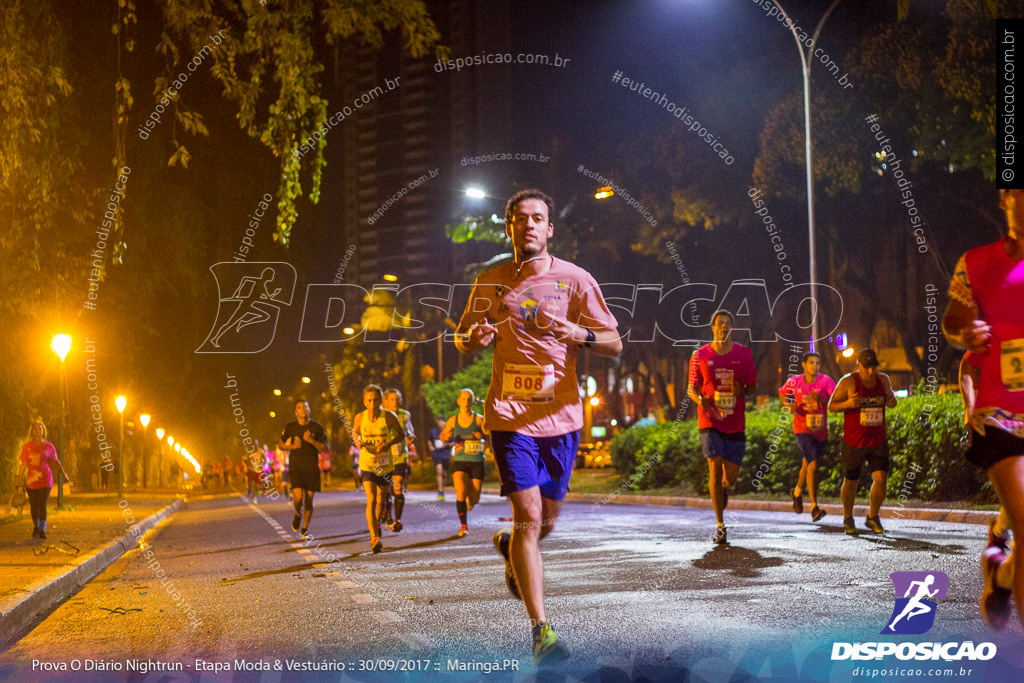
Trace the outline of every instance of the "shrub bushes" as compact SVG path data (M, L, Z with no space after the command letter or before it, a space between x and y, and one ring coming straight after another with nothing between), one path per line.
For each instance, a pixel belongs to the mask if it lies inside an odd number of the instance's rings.
M896 407L886 413L891 462L886 499L950 500L979 498L993 502L994 497L983 471L966 462L962 455L967 443L967 430L963 424L963 410L959 394L925 395L920 389L916 395L899 399ZM707 467L701 449L696 420L630 428L618 435L610 443L613 464L617 472L627 478L633 490L689 484L702 494L707 492ZM800 463L789 415L776 399L762 412L748 411L746 418L746 454L733 490L737 493L760 492L776 494L789 492L797 481ZM837 497L843 480L839 445L842 437L841 414L830 414L828 443L823 464L818 467L819 493ZM862 483L868 479L867 471L862 470Z

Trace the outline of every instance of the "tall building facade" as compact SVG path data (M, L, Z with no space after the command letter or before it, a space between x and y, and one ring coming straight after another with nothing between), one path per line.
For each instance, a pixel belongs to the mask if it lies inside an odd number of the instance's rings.
M465 265L477 256L475 245L453 245L445 235L444 226L478 210L468 203L463 191L468 182L487 182L486 170L462 164L463 158L505 149L511 136L511 115L501 103L510 81L509 69L501 65L470 66L455 70L438 63L435 57L413 59L403 52L399 34L386 35L384 49L349 45L341 50L340 102L350 104L372 92L373 99L356 109L350 126L346 121L342 128L341 166L342 208L333 231L356 249L348 280L368 288L384 282L383 275L395 275L399 286L422 282L459 282ZM430 12L454 58L508 52L509 3L462 0L429 3Z

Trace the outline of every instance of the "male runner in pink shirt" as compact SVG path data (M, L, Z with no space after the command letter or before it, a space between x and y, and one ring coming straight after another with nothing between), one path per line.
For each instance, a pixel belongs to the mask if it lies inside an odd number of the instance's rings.
M817 353L809 352L803 355L802 364L804 372L789 378L778 391L784 406L794 415L793 428L802 462L797 484L791 495L794 503L794 512L799 514L803 512L802 490L805 485L812 505L812 521L818 521L827 514L817 504L816 469L823 456L828 437L827 404L837 384L828 376L818 373L820 359Z
M457 330L456 347L465 354L494 343L492 378L485 405L485 423L489 429L501 481L501 493L510 499L515 529L498 531L493 541L506 560L506 582L511 592L523 600L533 628L535 666L553 664L569 654L547 621L543 597L543 566L538 542L552 530L568 488L584 418L574 365L581 345L601 355L614 356L622 351L616 324L594 279L583 269L548 254L548 241L553 233L553 199L538 190L523 190L510 197L506 209L506 230L514 249L514 260L495 267L478 276Z
M711 541L720 544L727 544L727 532L724 522L724 510L728 503L727 487L735 482L745 450L745 396L756 389L756 372L750 348L732 341L733 315L728 311L720 310L713 313L711 326L714 341L695 350L690 360L688 395L697 405L698 425L703 453L709 465L709 491L717 522Z

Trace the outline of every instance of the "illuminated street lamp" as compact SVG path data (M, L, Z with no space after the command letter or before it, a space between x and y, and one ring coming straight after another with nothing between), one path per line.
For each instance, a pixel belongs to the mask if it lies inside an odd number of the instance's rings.
M65 402L67 390L67 385L64 361L72 345L72 339L70 335L64 334L58 334L53 337L50 347L60 359L60 373L58 387L60 394L60 426L59 449L60 457L66 460L63 445L64 430L66 406ZM63 508L63 492L64 476L58 478L58 495L57 508Z
M277 388L276 387L273 391L273 394L276 396L281 396L281 390Z
M307 376L303 376L301 379L302 383L307 384L311 383L311 378Z
M585 438L590 439L593 425L593 411L600 403L600 398L596 395L589 398L584 405L584 432Z
M128 402L124 396L118 396L115 400L115 404L117 409L120 414L120 430L118 480L118 497L123 499L124 495L124 411Z
M475 199L483 199L487 196L483 189L476 187L470 187L465 190L466 196Z
M148 425L150 422L150 415L146 414L142 414L138 417L143 426L142 443L143 478L142 479L143 488L146 488L147 484L148 464L146 445L146 438L148 431Z

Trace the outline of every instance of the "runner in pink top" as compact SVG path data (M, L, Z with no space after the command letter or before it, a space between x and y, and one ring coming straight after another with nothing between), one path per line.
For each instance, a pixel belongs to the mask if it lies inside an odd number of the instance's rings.
M616 324L594 279L585 270L548 254L548 241L553 233L553 200L538 190L524 190L510 197L506 207L506 232L514 247L515 261L500 265L479 275L457 329L457 348L465 354L495 343L491 383L485 405L485 424L489 430L501 480L501 493L509 498L513 510L514 530L501 530L494 536L495 545L506 560L506 582L512 594L522 599L533 627L535 665L548 665L568 655L546 618L543 595L543 569L538 542L552 530L568 488L583 419L575 368L577 352L582 345L601 355L616 356L622 347Z
M950 344L975 354L980 374L971 420L972 438L966 458L985 469L1010 520L1013 538L1018 541L1024 537L1024 307L1020 304L1024 298L1024 189L1000 190L1000 206L1006 213L1009 234L1002 240L970 250L958 262L949 289L950 301L943 320L943 329ZM993 628L1005 628L1009 620L1011 591L1020 623L1024 626L1024 553L1007 554L1008 538L990 530L988 546L983 553L981 563L986 585L980 603L983 620Z
M496 334L492 378L485 404L485 419L489 429L514 432L535 437L551 437L577 431L583 427L583 409L579 394L575 369L578 350L587 340L587 329L613 335L617 326L593 277L581 268L561 259L545 255L543 262L533 261L520 271L516 262L505 263L483 273L477 279L470 299L487 310L471 313L477 322L491 325ZM544 324L557 320L576 329Z
M756 371L750 349L730 339L734 318L728 311L720 310L712 315L713 342L700 348L691 356L688 395L697 405L698 424L703 452L709 465L709 490L717 521L717 525L712 537L713 542L723 544L727 542L727 532L724 523L724 510L728 503L727 489L736 479L745 450L745 408L746 394L756 389Z
M818 522L826 514L816 503L817 489L815 477L818 462L822 460L828 437L827 404L837 384L827 375L819 374L820 359L817 353L809 352L803 355L802 364L804 373L790 377L778 392L786 409L793 414L793 428L802 462L797 485L791 494L795 513L799 514L803 512L802 491L805 485L812 505L812 521Z
M53 475L50 464L56 464L65 480L70 481L57 455L54 445L45 439L46 429L41 420L36 420L30 427L29 439L23 446L20 456L19 479L25 476L25 484L30 503L30 508L34 526L32 537L46 539L47 509L47 501L53 485Z

